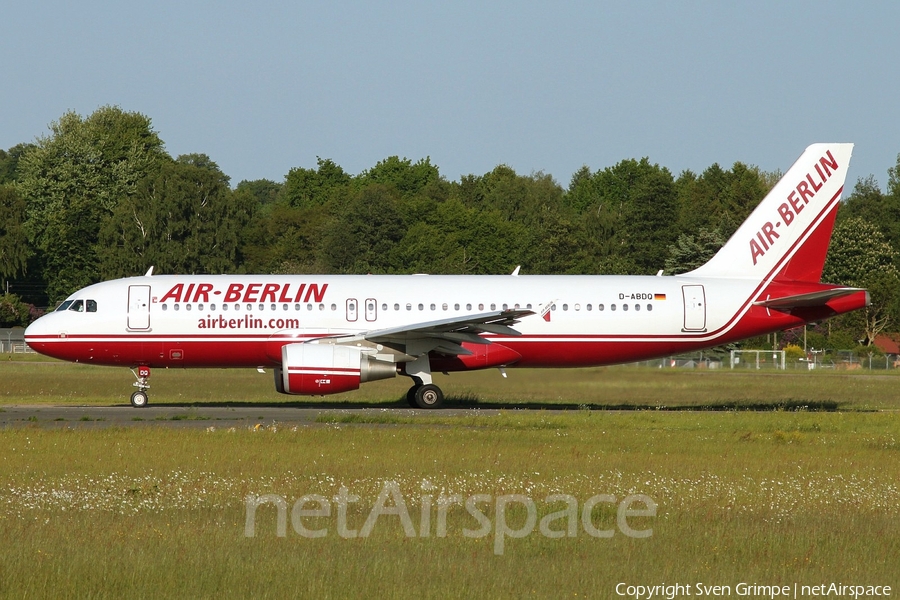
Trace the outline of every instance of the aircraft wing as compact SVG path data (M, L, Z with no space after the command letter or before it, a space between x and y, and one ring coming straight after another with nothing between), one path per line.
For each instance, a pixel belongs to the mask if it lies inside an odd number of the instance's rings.
M535 314L533 310L511 309L456 317L364 332L354 336L334 339L335 344L350 344L362 340L395 348L407 355L409 360L431 351L435 351L449 355L467 355L473 353L460 345L464 342L475 344L491 344L490 340L481 337L482 332L512 336L518 336L522 334L511 327L523 317Z
M857 293L855 292L865 291L861 288L847 287L840 287L831 289L770 299L754 302L754 305L782 311L789 310L794 308L824 306L831 299Z

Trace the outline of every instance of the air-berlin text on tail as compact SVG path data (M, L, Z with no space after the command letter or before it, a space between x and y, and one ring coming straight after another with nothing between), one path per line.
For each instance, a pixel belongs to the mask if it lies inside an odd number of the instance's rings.
M820 157L814 166L786 197L786 201L777 207L778 219L774 222L766 222L749 242L753 266L774 245L780 236L776 229L782 226L789 227L795 219L805 208L808 203L812 200L827 181L840 166L829 149L824 156Z
M314 302L318 303L323 301L328 284L308 283L231 283L224 289L217 289L215 285L210 283L178 283L159 299L154 298L154 302L165 302L169 300L176 302L194 303L215 301L228 302Z

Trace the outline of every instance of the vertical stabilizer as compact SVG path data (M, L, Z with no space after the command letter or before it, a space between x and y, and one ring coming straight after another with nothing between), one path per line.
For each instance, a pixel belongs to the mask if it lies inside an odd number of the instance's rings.
M809 146L800 157L720 250L707 264L685 275L703 277L748 278L760 281L767 280L818 282L821 276L837 210L843 189L853 145L848 143L821 143Z

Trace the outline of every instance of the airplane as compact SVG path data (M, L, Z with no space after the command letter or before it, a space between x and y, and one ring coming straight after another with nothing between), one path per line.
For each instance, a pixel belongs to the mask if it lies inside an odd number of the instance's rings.
M24 333L29 346L42 354L79 363L130 367L136 379L131 405L147 407L151 368L236 367L272 368L278 393L319 396L357 390L362 383L403 375L413 380L406 399L412 407L437 408L443 405L443 391L433 382L432 373L496 368L535 367L587 367L639 361L693 351L792 328L869 306L867 290L821 283L821 275L852 152L852 143L811 144L721 249L705 265L687 273L671 276L520 275L518 268L510 275L154 275L152 266L146 275L92 284L72 294L57 309L33 322Z

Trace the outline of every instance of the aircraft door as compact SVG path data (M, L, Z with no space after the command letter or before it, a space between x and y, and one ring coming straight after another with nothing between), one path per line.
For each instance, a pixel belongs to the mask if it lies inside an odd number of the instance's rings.
M366 321L371 322L376 321L377 317L377 301L372 298L368 298L365 302L365 315Z
M128 291L128 314L127 319L128 325L128 329L137 330L146 330L150 328L150 286L144 285L130 285Z
M346 317L347 321L352 322L357 321L358 317L358 304L356 299L352 298L346 300Z
M684 304L684 326L683 331L705 331L706 327L706 312L705 293L703 285L682 285Z

